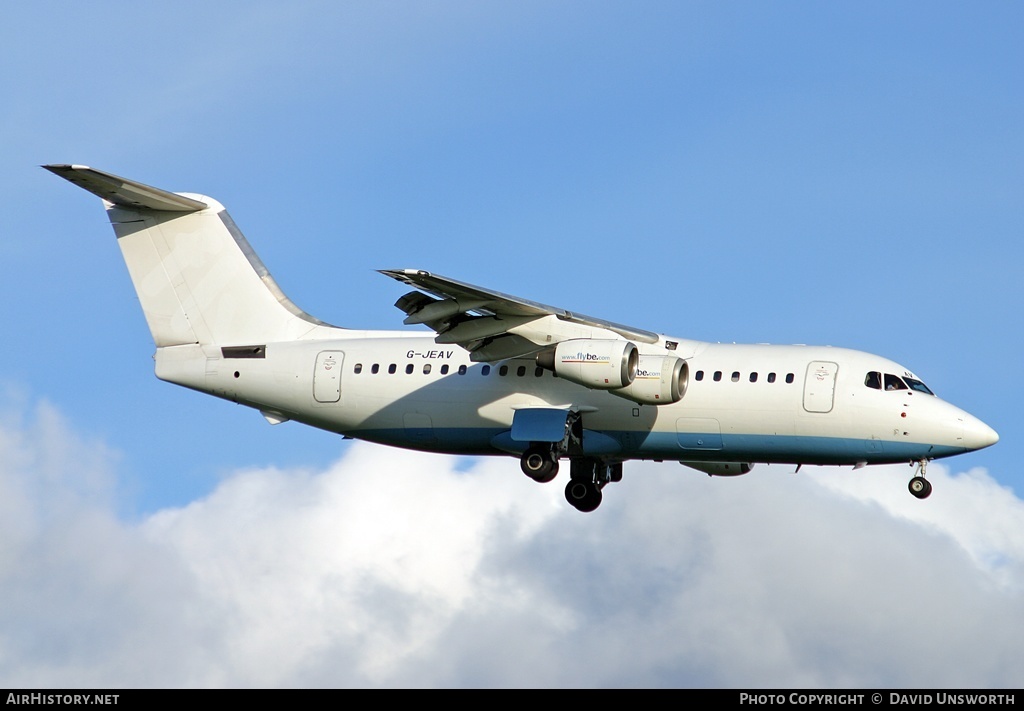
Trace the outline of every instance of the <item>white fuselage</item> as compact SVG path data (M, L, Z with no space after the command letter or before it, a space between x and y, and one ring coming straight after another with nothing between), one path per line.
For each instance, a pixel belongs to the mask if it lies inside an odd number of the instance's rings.
M221 348L185 346L158 349L157 373L160 378L257 408L272 422L290 419L355 438L428 451L473 454L518 454L527 446L507 438L518 408L560 408L583 413L584 453L619 460L639 458L687 461L778 462L829 464L867 464L941 458L981 447L995 434L976 418L931 394L907 389L888 391L865 385L868 372L912 376L905 368L889 360L854 350L828 347L716 344L679 340L676 353L688 361L686 394L675 404L642 405L610 393L575 384L538 367L532 358L519 358L491 364L472 363L469 353L456 345L439 346L431 335L409 332L358 332L338 329L336 338L266 344L261 357L227 357Z

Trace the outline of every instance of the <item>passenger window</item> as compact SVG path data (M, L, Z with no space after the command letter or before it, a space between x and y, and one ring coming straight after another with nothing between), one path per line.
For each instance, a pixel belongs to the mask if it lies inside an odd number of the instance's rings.
M467 366L463 364L459 366L458 370L458 374L461 375L465 375L467 371Z
M754 383L756 383L758 378L758 374L756 372L752 372L749 377L749 382Z
M767 378L767 382L770 383L774 383L776 379L776 373L772 372L768 374Z
M702 370L695 372L695 380L698 381L702 381L704 376L704 372Z
M542 367L537 367L535 370L535 377L542 377L544 371Z
M498 371L500 376L506 376L508 372L508 367L507 365L504 365L500 366L499 371Z
M886 373L884 377L885 391L892 391L907 389L907 386L898 376Z
M731 376L731 381L734 382L738 382L740 379L740 374L738 371L734 371Z
M431 364L427 363L429 364L424 364L423 369L423 374L429 374L431 371Z
M489 375L491 368L489 365L483 365L481 371L481 376L485 376Z
M882 389L881 378L881 373L873 371L866 374L864 383L867 387L880 390Z
M357 363L354 367L354 373L359 375L362 371L362 365L361 363Z
M379 370L379 364L374 364L372 365L371 370L371 374L378 374Z
M405 370L406 374L412 374L414 367L412 363L407 364L407 365Z
M449 365L447 364L443 364L440 369L440 373L445 376L449 371Z
M794 374L792 373L788 373L786 377L786 383L791 385L794 381Z
M526 372L526 367L524 366L519 366L517 369L517 376L521 377L525 376Z
M397 368L396 364L390 364L388 368L388 373L391 374L395 374L397 369Z
M721 381L722 376L722 372L720 371L716 371L713 376L713 381L717 382Z

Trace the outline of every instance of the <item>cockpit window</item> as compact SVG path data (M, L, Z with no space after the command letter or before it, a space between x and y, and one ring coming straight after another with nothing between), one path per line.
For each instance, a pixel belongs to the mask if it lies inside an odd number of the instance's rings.
M934 394L923 382L909 377L904 376L903 379L912 390L932 395Z
M874 371L867 373L864 383L867 387L882 390L881 377L881 373Z
M891 391L908 389L906 384L898 376L886 373L884 377L885 389L887 391Z

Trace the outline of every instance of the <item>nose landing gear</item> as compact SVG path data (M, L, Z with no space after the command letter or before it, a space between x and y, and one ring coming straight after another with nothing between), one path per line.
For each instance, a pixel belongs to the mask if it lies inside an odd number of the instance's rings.
M926 499L932 492L932 486L930 482L925 479L926 469L928 460L922 459L916 463L915 475L910 481L908 487L911 494L919 499Z

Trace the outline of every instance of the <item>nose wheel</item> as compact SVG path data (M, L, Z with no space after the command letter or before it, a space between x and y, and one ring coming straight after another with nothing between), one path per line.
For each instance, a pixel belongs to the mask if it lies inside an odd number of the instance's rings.
M929 497L932 492L932 486L930 482L925 479L927 460L921 460L917 463L916 474L910 481L908 485L908 489L912 495L919 499L925 499Z
M919 499L926 499L932 492L932 484L920 476L915 476L910 481L908 486L910 493Z

